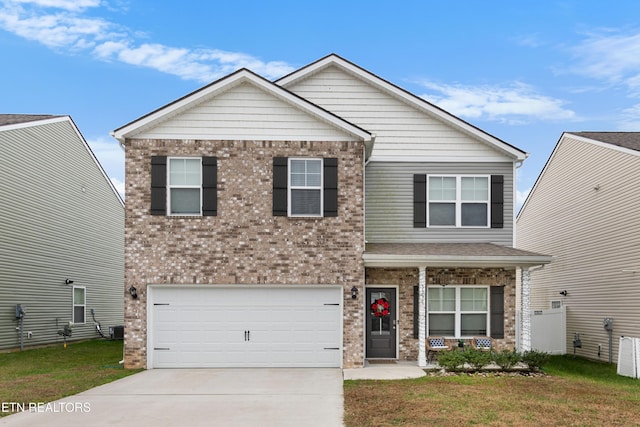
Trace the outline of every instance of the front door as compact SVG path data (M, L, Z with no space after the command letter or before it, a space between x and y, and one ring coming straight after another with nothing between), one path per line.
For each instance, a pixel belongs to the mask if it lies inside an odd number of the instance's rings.
M366 319L366 358L396 358L396 289L392 288L368 288L366 291L367 312Z

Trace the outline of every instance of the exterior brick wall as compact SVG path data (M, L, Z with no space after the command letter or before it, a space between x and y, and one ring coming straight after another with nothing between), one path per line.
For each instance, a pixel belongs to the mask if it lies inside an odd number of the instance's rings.
M504 327L505 338L494 340L494 348L499 349L515 349L516 319L516 271L497 268L478 269L474 268L455 268L451 269L437 268L426 268L426 274L427 286L445 283L449 285L474 285L505 286L504 299L505 308ZM399 360L417 361L418 353L418 341L414 336L413 322L414 304L413 296L414 286L419 286L418 268L366 268L365 277L366 286L381 285L398 286L398 294L400 311L398 318ZM457 344L457 340L453 340L448 344L453 345Z
M344 290L344 367L361 366L363 358L362 317L364 267L362 261L364 242L363 145L358 142L290 142L256 141L164 140L135 139L126 141L126 183L125 290L135 285L139 298L125 297L125 368L146 368L147 345L146 284L310 284L341 284ZM218 215L213 217L171 217L150 215L150 162L153 155L168 156L216 156L218 160ZM272 216L272 162L274 157L299 157L338 157L338 216L325 218L298 218ZM350 290L353 285L360 289L358 299L352 299Z

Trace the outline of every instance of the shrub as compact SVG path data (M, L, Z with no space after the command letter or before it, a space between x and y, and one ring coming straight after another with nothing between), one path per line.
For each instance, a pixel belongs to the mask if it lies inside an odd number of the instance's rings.
M534 350L530 350L523 353L522 357L522 361L528 366L530 370L537 371L546 363L549 361L550 355L547 353Z
M465 361L475 369L478 370L491 363L492 360L491 353L484 351L476 349L470 348L463 353Z
M444 369L448 371L453 371L463 367L464 363L466 362L465 358L464 353L456 350L452 350L438 353L438 364Z
M501 369L506 370L513 368L516 364L522 360L522 355L515 350L510 350L506 349L499 352L495 352L493 355L493 360Z

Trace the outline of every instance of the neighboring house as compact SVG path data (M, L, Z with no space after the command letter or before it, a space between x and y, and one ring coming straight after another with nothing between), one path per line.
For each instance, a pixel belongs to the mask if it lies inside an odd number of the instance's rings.
M168 367L291 366L362 367L366 359L412 360L426 366L425 336L440 335L455 341L477 335L491 335L497 348L513 348L516 343L516 267L524 268L523 289L529 289L528 267L551 262L551 257L514 249L514 171L527 154L334 54L330 55L272 83L244 68L113 131L126 151L126 287L138 296L125 301L125 367ZM525 315L523 343L527 345L528 322Z
M531 309L542 310L564 306L566 310L566 352L574 353L573 339L579 334L581 347L575 348L575 353L592 359L609 360L609 333L604 327L604 318L613 318L612 342L612 361L617 362L619 336L640 337L640 320L638 309L640 305L640 228L637 223L640 200L636 180L640 178L640 132L564 132L561 137L517 217L518 246L531 250L554 254L555 259L552 264L531 274L535 278L531 293Z
M123 325L124 235L124 203L76 126L69 116L0 114L0 349L8 349L62 342L66 338L58 333L72 322L70 341L98 337L91 310L108 335L108 326ZM17 319L17 305L23 308L22 320Z

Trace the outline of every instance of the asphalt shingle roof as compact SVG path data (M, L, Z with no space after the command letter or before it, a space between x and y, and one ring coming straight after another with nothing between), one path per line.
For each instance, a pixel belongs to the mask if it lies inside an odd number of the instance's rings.
M568 132L568 133L579 136L622 147L638 151L640 151L640 132Z
M0 126L16 124L49 119L57 117L62 117L55 115L44 115L22 114L0 114Z

